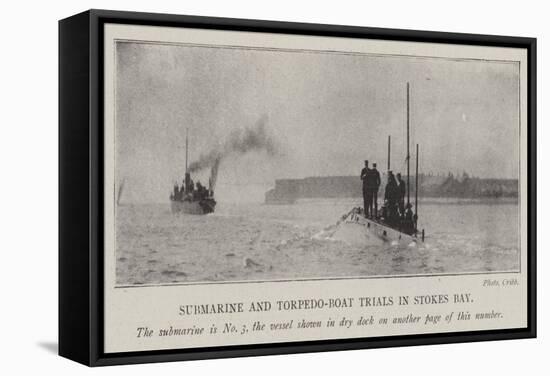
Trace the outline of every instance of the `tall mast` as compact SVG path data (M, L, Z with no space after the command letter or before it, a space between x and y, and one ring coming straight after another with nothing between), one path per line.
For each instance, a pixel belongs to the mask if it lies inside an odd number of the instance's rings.
M389 172L390 168L390 162L391 144L391 135L388 135L388 147L387 164L387 169Z
M410 117L410 103L409 105L410 97L410 85L408 81L407 83L407 153L406 157L407 163L407 207L410 203L410 162L409 139Z
M185 151L186 149L185 162L185 171L187 174L188 170L188 128L186 128L186 144Z
M418 196L419 176L418 170L419 168L419 144L416 144L416 168L415 189L415 210L416 218L418 218ZM416 229L417 222L415 219L415 231Z

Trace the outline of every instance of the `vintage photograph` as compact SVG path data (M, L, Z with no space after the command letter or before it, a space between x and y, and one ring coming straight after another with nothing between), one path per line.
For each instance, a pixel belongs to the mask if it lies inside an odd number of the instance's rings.
M115 44L114 137L116 286L385 277L510 272L520 272L520 65L513 61L374 54L333 51L263 48L117 40Z

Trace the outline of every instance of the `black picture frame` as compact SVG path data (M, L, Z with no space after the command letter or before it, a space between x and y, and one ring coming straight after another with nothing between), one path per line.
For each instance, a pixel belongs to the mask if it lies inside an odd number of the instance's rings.
M90 10L59 21L59 355L90 366L265 355L435 344L527 338L536 338L536 38L451 33L283 22L98 10ZM528 56L528 225L528 323L527 328L368 338L230 346L106 354L103 350L103 270L102 266L103 242L103 149L102 145L103 135L103 26L107 23L201 28L208 29L388 40L518 48L526 49Z

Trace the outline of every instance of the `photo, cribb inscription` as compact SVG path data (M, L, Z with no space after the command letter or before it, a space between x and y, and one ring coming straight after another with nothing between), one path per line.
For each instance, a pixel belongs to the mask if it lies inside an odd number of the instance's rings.
M525 327L527 322L526 216L527 204L525 53L514 49L421 43L123 25L105 25L105 352L134 351L500 329Z

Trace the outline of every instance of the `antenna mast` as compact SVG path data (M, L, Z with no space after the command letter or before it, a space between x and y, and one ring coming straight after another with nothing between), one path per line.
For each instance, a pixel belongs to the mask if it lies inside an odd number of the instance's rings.
M186 144L185 151L186 149L185 162L185 171L187 174L188 170L188 128L186 128Z
M391 143L391 135L388 135L388 148L387 165L387 169L389 172L390 168L390 161Z
M416 144L416 168L415 189L415 218L418 218L418 196L419 176L418 172L419 164L419 144ZM417 220L415 220L415 232L417 229Z
M409 105L410 97L410 85L408 81L407 83L407 154L406 158L407 162L407 207L410 203L410 163L409 138L410 116L410 103Z

